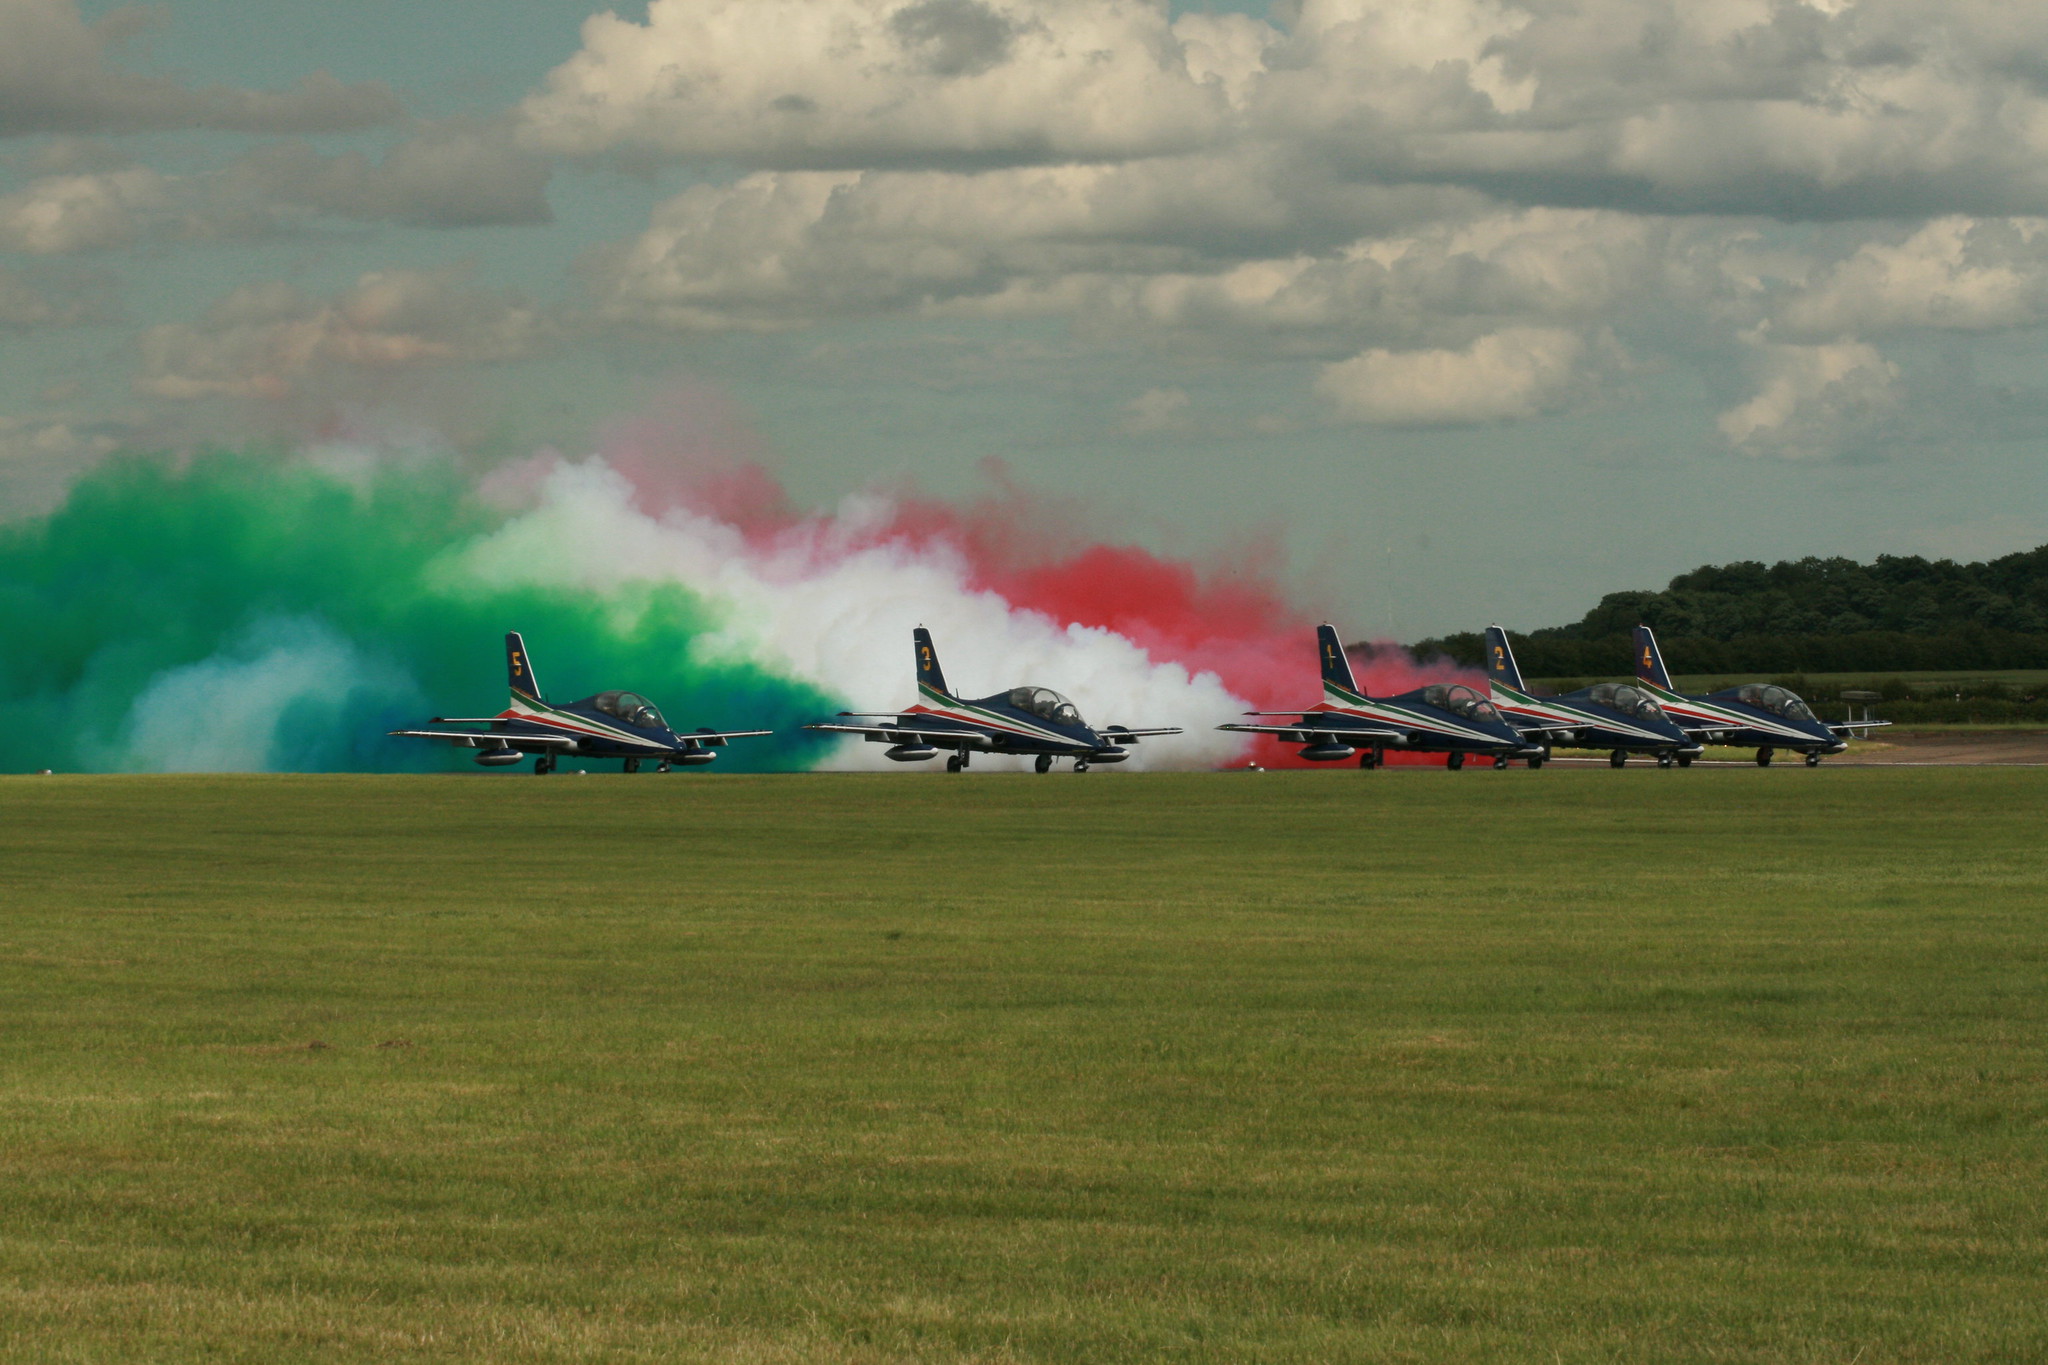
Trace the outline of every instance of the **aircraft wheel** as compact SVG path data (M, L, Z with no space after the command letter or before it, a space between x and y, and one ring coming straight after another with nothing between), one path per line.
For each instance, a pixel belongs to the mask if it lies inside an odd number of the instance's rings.
M1359 754L1358 765L1361 769L1372 769L1378 766L1377 756L1374 751L1369 749Z
M1492 766L1496 770L1504 770L1508 768L1509 764L1509 756L1504 754L1499 754L1494 757Z
M1088 762L1085 758L1076 758L1073 770L1077 773L1084 773L1088 771L1090 766Z
M1681 755L1676 756L1676 761L1680 768L1689 768L1694 760L1691 755Z
M946 761L946 770L950 773L956 773L961 771L964 765L961 756L956 754L948 757Z
M538 775L545 775L554 771L554 761L550 755L541 755L535 759L534 772Z
M1758 767L1770 767L1774 751L1770 748L1766 747L1757 749L1755 760Z
M636 758L628 758L623 760L622 767L623 771L629 774L638 772L640 767L640 760Z
M1818 753L1808 753L1805 757L1805 763L1809 768L1816 767L1821 763L1821 755Z
M1531 755L1527 762L1527 766L1532 770L1536 770L1541 768L1546 760L1544 755L1541 754Z
M658 763L656 770L657 773L670 773L672 764L665 760Z
M1459 751L1453 751L1447 754L1446 767L1448 771L1460 771L1464 765L1465 755Z
M1610 752L1609 762L1612 768L1622 768L1628 759L1627 751L1622 749L1616 749Z
M1041 754L1035 759L1034 768L1037 773L1044 774L1051 770L1053 763L1053 757L1048 754Z
M1674 756L1668 752L1663 752L1658 754L1657 759L1657 764L1659 768L1667 769L1673 766L1674 760Z

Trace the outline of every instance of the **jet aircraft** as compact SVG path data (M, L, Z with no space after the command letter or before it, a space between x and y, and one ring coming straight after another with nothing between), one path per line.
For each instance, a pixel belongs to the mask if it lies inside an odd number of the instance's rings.
M850 720L874 720L880 724L812 723L808 730L863 735L868 742L891 744L885 756L898 762L928 761L943 748L954 750L945 763L949 773L967 769L974 752L1034 756L1036 772L1049 772L1056 758L1071 757L1076 772L1085 772L1091 764L1122 762L1129 756L1125 747L1141 738L1182 733L1179 727L1132 729L1118 725L1095 730L1085 723L1071 700L1050 689L1026 685L974 701L957 698L948 688L929 631L920 625L913 633L918 702L901 713L839 713Z
M1632 686L1601 683L1556 697L1538 698L1526 691L1505 631L1490 625L1485 632L1491 701L1524 736L1547 749L1554 743L1589 749L1610 749L1609 765L1622 768L1631 752L1653 752L1660 767L1689 766L1702 750L1660 707L1649 694ZM1544 760L1531 758L1532 767Z
M1304 745L1299 756L1317 762L1338 762L1358 754L1360 768L1381 767L1386 749L1447 753L1446 767L1460 770L1468 754L1490 755L1496 768L1506 768L1511 758L1523 757L1535 768L1543 762L1544 747L1530 743L1484 698L1467 686L1438 684L1383 699L1370 699L1358 688L1334 626L1325 623L1317 628L1324 692L1323 702L1300 713L1299 720L1284 724L1223 724L1221 730L1274 735L1286 743ZM1289 715L1294 712L1250 712L1255 716Z
M474 761L484 767L508 767L535 753L534 772L543 775L554 771L561 755L622 759L624 772L635 772L649 759L664 773L673 765L696 766L714 762L715 750L731 739L771 734L769 730L718 732L705 728L686 733L672 730L653 703L633 692L606 691L558 707L543 700L521 634L512 631L505 636L510 700L507 709L490 718L433 718L432 725L488 726L485 730L394 730L390 735L430 739L480 750Z
M1638 682L1688 734L1698 741L1735 747L1756 747L1756 765L1769 767L1777 746L1803 753L1807 767L1818 766L1823 755L1844 752L1846 738L1890 722L1826 722L1819 719L1802 699L1785 688L1769 684L1747 684L1703 695L1683 695L1674 690L1651 629L1640 624L1635 631L1635 670Z

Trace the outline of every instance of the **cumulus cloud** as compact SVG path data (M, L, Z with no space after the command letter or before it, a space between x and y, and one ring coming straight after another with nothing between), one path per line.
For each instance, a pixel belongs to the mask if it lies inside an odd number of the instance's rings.
M1868 242L1829 268L1813 283L1787 299L1774 313L1774 334L1782 338L1816 340L1911 328L1981 331L2036 325L2048 318L2048 222L2038 218L1977 220L1951 215L1928 223L1899 243Z
M1899 369L1866 342L1843 342L1815 345L1782 345L1758 337L1751 340L1755 350L1753 365L1760 381L1758 391L1747 402L1720 415L1718 429L1731 446L1748 454L1808 460L1832 455L1871 431L1897 408Z
M225 177L230 186L278 205L295 206L360 221L387 221L416 226L441 227L547 223L553 218L545 193L550 171L547 161L515 147L510 126L503 121L459 118L423 125L375 161L356 150L328 156L299 141L253 151Z
M322 133L357 129L393 121L401 112L394 94L382 83L345 86L325 73L308 76L287 92L266 92L220 87L194 89L163 78L141 76L115 67L108 59L121 42L153 19L149 11L125 8L90 26L83 20L75 0L5 0L0 5L0 137L39 133L117 133L198 128L270 134Z
M1169 22L1165 5L1129 0L651 0L645 24L603 12L584 23L581 49L523 104L524 141L537 150L582 156L617 151L645 157L730 160L754 166L821 169L931 161L1029 162L1121 158L1202 146L1222 134L1255 72L1272 30L1240 18Z
M15 192L0 196L0 249L44 255L122 246L142 235L146 223L170 204L167 176L140 166L105 172L42 177Z
M216 397L280 400L338 375L389 373L451 363L504 361L530 354L545 330L537 311L514 298L474 288L456 273L391 270L363 275L354 287L326 301L280 281L242 286L214 306L199 324L167 324L150 328L140 339L143 363L137 389L155 397L181 400Z
M1388 425L1460 425L1530 417L1559 401L1571 383L1586 345L1577 334L1563 329L1518 327L1483 336L1462 350L1439 349L1398 352L1378 348L1322 369L1315 390L1349 420Z

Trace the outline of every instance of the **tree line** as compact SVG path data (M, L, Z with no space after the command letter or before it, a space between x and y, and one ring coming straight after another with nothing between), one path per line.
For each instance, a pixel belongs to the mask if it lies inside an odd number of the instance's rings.
M1667 663L1675 672L1773 674L2048 668L2048 545L1988 561L1967 564L1909 556L1880 556L1870 565L1843 558L1807 558L1768 565L1751 561L1705 566L1675 577L1664 590L1611 592L1576 623L1509 635L1524 676L1552 678L1625 675L1632 671L1632 630L1639 622L1655 628ZM1420 657L1443 655L1472 666L1483 660L1483 634L1463 632L1420 641L1411 648Z

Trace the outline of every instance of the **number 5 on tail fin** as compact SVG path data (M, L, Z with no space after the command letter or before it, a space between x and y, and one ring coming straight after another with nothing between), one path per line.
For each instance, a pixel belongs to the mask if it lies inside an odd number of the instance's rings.
M1634 669L1637 679L1668 691L1673 690L1671 680L1663 661L1651 627L1639 624L1634 631L1635 650Z
M938 699L951 700L952 696L947 686L941 666L937 657L930 632L922 625L913 631L916 677L921 693L928 691L936 693Z
M542 694L533 675L531 663L521 635L517 632L509 632L505 638L509 688L515 703L521 701L536 705L542 704Z

